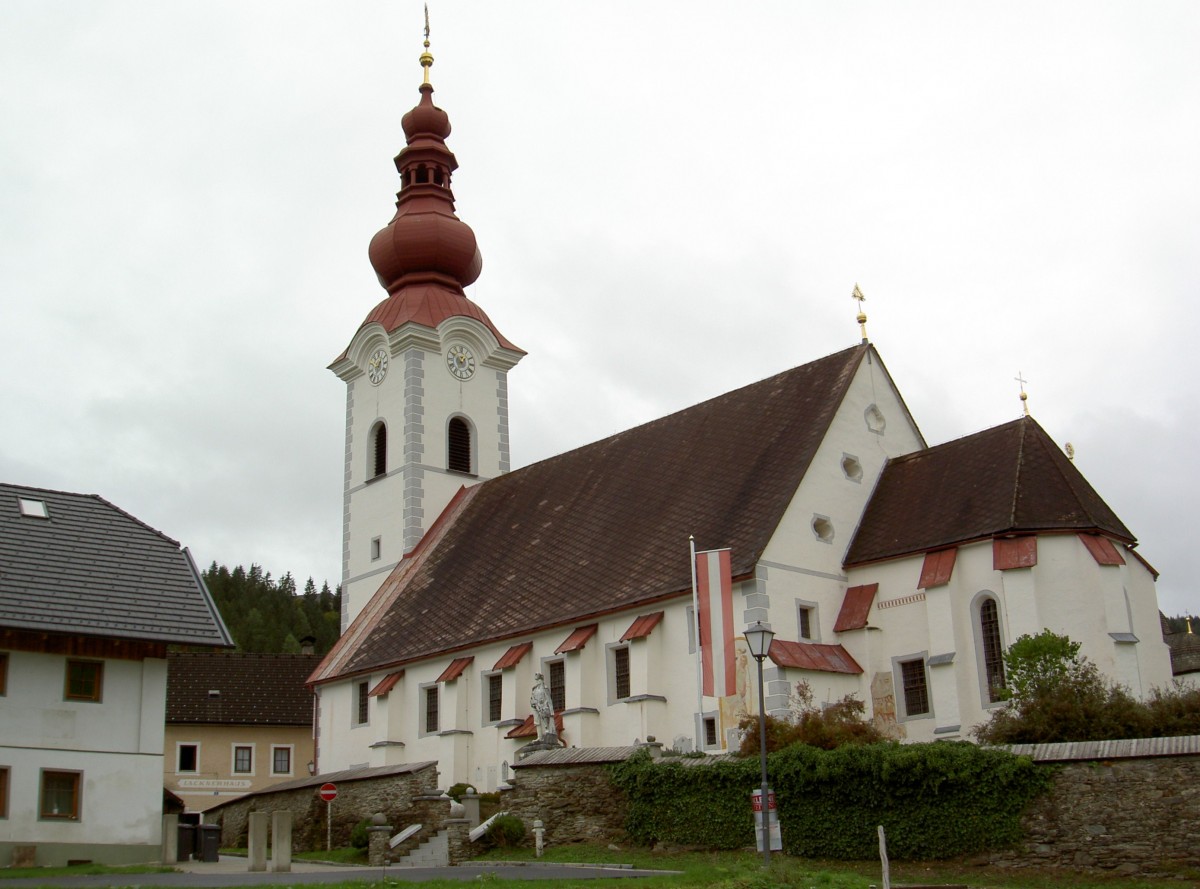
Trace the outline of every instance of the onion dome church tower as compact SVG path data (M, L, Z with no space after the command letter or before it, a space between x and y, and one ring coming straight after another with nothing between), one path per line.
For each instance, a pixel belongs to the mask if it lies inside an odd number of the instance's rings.
M482 261L473 230L456 216L450 178L458 163L444 141L452 131L447 113L433 104L427 24L419 103L401 119L407 145L394 160L401 179L394 217L370 241L369 258L387 295L367 316L340 357L329 367L347 386L343 513L342 628L358 613L401 558L413 548L462 485L474 484L510 470L507 372L526 354L504 337L481 308L468 298L463 290L480 276Z

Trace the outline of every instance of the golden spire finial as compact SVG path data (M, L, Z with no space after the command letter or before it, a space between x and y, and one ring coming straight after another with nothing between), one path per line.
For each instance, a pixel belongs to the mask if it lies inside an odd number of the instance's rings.
M1189 635L1193 634L1192 623L1191 624L1192 619L1189 615L1186 620L1187 626L1187 632Z
M1024 379L1020 371L1018 373L1018 377L1014 378L1020 385L1020 393L1019 397L1022 403L1024 416L1029 416L1030 414L1027 401L1028 396L1025 390L1025 383L1029 381Z
M852 298L859 302L859 311L857 315L857 320L860 325L861 336L863 344L868 342L866 327L867 315L863 310L861 304L865 302L865 298L858 284L856 283L852 294Z
M430 45L430 30L428 6L427 2L424 6L425 25L424 28L424 40L423 45L425 50L421 55L419 59L420 63L424 70L424 77L423 84L430 84L430 69L434 61L433 57L429 51Z

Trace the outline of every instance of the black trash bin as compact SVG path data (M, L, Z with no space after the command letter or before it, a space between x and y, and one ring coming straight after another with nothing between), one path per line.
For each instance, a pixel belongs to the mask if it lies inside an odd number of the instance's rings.
M203 862L217 862L219 858L219 849L221 834L221 825L203 824L198 826L198 839L196 847L196 859Z
M177 827L177 860L181 862L189 860L195 847L195 826L188 823L179 823Z

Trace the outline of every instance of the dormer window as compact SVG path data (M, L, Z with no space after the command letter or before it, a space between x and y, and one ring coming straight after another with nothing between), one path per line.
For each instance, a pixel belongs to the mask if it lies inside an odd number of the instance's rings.
M45 519L49 518L47 505L45 501L22 497L18 498L20 514L26 517Z

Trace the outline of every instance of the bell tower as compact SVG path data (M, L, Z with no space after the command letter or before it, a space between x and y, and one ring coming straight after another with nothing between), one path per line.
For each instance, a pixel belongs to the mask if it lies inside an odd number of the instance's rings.
M448 115L432 103L428 23L420 62L425 72L418 104L401 118L407 144L394 160L401 179L394 217L370 241L369 258L387 295L368 315L331 369L346 385L342 577L342 630L354 618L403 556L413 549L458 490L510 470L507 373L526 354L506 339L463 289L479 277L482 261L473 230L456 216L450 179L458 164L445 142L451 131Z

